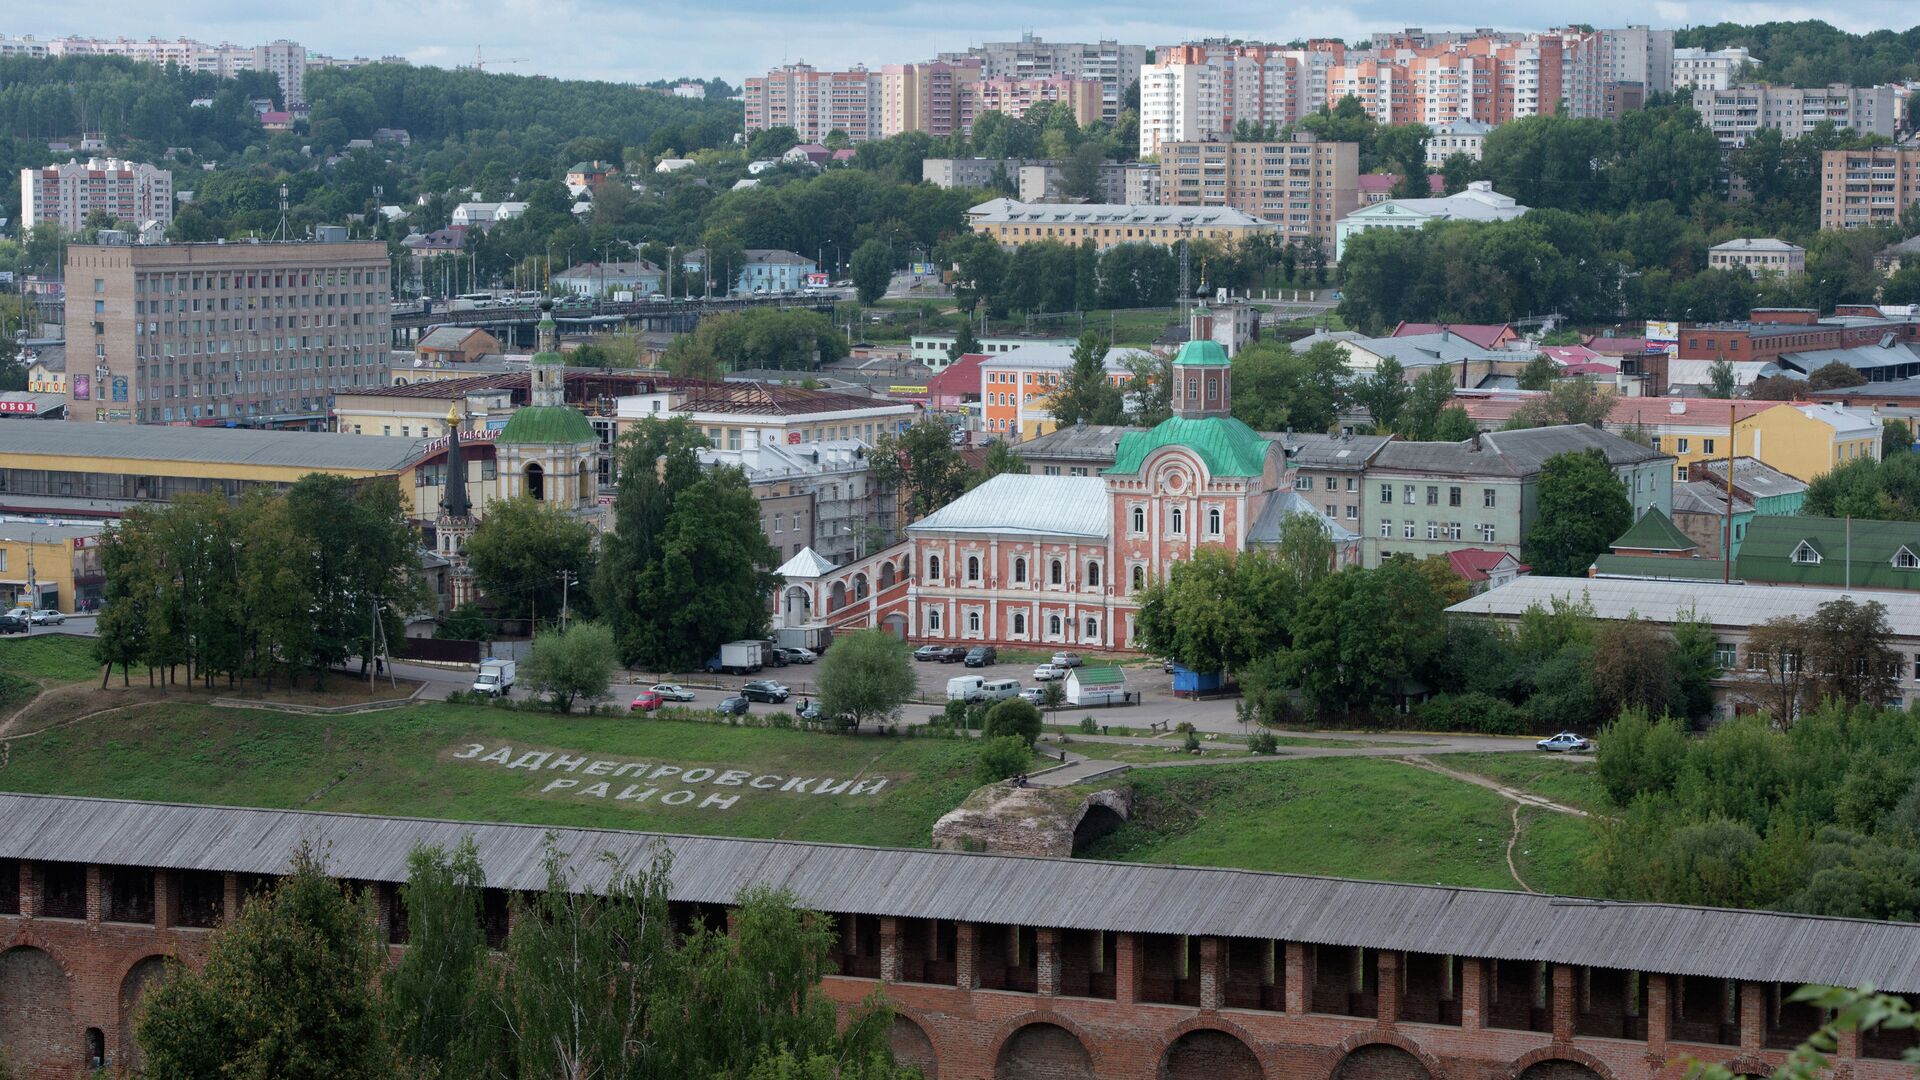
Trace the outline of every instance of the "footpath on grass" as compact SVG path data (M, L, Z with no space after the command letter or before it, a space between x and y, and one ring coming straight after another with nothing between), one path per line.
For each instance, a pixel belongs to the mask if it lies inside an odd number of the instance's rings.
M1479 753L1538 753L1530 740L1486 736L1407 733L1316 732L1276 734L1281 743L1272 754L1252 754L1240 743L1202 742L1199 754L1180 751L1184 733L1175 732L1155 737L1068 734L1064 743L1043 738L1040 753L1066 766L1031 778L1037 786L1060 787L1106 779L1130 769L1228 765L1332 757L1376 757L1415 760L1426 754ZM1171 755L1161 760L1127 760L1134 755L1124 748L1151 748ZM1439 768L1450 775L1506 793L1500 784ZM1581 815L1585 812L1559 807L1535 796L1525 797L1531 804ZM1512 798L1526 794L1515 791Z

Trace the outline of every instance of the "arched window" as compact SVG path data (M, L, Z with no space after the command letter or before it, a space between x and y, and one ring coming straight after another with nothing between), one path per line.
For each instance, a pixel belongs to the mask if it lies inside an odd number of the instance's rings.
M1213 537L1218 537L1222 535L1222 514L1220 508L1209 508L1207 512L1208 534Z
M524 471L526 491L531 498L537 501L544 501L544 470L538 462L527 464Z
M590 497L590 488L588 482L588 469L587 464L583 459L577 466L577 485L575 495L576 504L584 505Z
M1131 531L1136 534L1144 534L1146 530L1146 515L1145 508L1141 506L1134 506L1131 510Z
M1050 635L1057 637L1062 633L1062 622L1061 617L1057 614L1049 616L1048 627L1048 631Z
M969 556L966 563L967 571L967 579L969 582L976 583L980 581L980 559L976 556Z
M1024 557L1016 557L1013 563L1013 581L1017 584L1025 584L1027 580L1027 563Z
M1170 519L1170 530L1172 534L1177 536L1184 535L1184 512L1182 508L1172 508Z
M1101 571L1101 565L1097 562L1088 562L1086 569L1085 579L1087 587L1098 587L1102 584Z
M927 628L929 632L940 632L942 622L941 615L941 610L937 608L929 608L927 612Z
M1088 617L1085 621L1085 635L1082 641L1091 642L1097 642L1099 637L1098 620L1094 617Z
M979 611L975 610L967 612L967 630L971 633L979 633L981 626L981 616Z
M1049 580L1051 585L1061 585L1064 583L1063 572L1063 564L1059 559L1051 560Z
M1026 617L1024 613L1016 612L1012 614L1011 623L1011 632L1015 635L1024 635L1026 632Z
M1136 564L1131 568L1132 590L1136 592L1143 590L1146 586L1146 574L1144 566Z
M938 582L940 575L940 560L938 555L928 555L926 562L926 573L928 582Z

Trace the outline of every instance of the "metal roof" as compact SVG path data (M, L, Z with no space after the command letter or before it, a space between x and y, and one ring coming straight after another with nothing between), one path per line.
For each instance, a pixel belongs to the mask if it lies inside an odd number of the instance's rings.
M1597 449L1604 453L1610 466L1638 464L1661 459L1672 460L1672 456L1650 449L1621 437L1586 425L1557 425L1486 433L1476 438L1459 442L1412 442L1393 440L1384 445L1372 464L1377 468L1426 473L1524 477L1540 472L1548 458L1563 453Z
M1888 591L1851 591L1835 588L1663 581L1630 579L1525 577L1474 596L1447 609L1451 613L1517 617L1536 605L1545 609L1554 600L1591 603L1597 618L1615 620L1637 617L1660 623L1670 623L1693 617L1727 628L1750 627L1781 616L1811 616L1821 604L1840 599L1877 602L1885 606L1888 624L1895 639L1920 640L1920 595Z
M997 198L971 207L967 213L974 222L1003 223L1034 223L1187 227L1234 227L1267 226L1269 222L1236 209L1220 206L1212 207L1084 203L1075 204L1023 203L1013 199Z
M7 794L0 794L0 858L260 874L285 873L291 851L304 840L323 853L329 872L343 879L398 882L407 878L407 855L420 845L451 847L471 835L489 887L518 890L544 889L546 837L551 836L571 880L584 890L604 889L620 867L636 868L661 845L672 855L671 900L727 905L750 885L787 889L804 908L829 912L1138 933L1214 935L1798 984L1872 985L1891 992L1920 993L1920 925L1764 912L1570 899L1536 894L1332 879L1224 869L597 830Z
M1081 424L1059 428L1042 436L1011 444L1013 451L1029 461L1075 461L1099 465L1103 468L1112 464L1116 457L1119 443L1126 435L1147 430L1143 427L1116 425L1088 425Z
M80 423L37 423L33 424L0 424L0 454L144 461L172 461L227 465L299 467L315 471L397 472L424 455L428 440L317 432L151 425L136 426Z
M804 547L802 550L777 569L775 573L788 581L821 577L835 569L835 565L810 547Z
M1010 473L994 476L946 506L907 528L909 533L968 532L1003 535L1065 536L1105 539L1111 534L1112 512L1105 481L1099 477L1050 476Z

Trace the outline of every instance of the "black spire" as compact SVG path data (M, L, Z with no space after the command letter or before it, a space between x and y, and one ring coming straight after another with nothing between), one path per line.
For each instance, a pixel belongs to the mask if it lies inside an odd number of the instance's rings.
M441 507L446 516L452 519L463 519L470 516L471 510L466 488L466 471L461 453L459 408L457 404L450 409L448 417L449 444L447 458L447 475Z

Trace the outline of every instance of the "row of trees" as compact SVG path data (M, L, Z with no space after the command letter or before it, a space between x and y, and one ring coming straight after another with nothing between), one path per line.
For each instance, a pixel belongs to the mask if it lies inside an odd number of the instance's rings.
M94 647L105 678L119 665L124 683L135 666L160 672L164 683L184 664L188 678L211 686L218 677L294 680L311 670L319 683L329 668L354 655L366 657L376 632L397 641L404 632L400 614L417 609L424 598L418 576L418 544L396 485L378 483L359 485L342 477L310 473L281 495L258 489L236 504L214 495L189 495L164 508L131 508L100 543L106 593Z
M509 931L493 953L482 894L488 883L470 838L453 850L418 848L409 856L409 879L400 888L407 946L393 965L378 934L373 897L328 878L323 856L303 847L276 886L248 898L234 924L212 936L205 965L197 972L173 962L142 1003L134 1022L145 1075L156 1080L199 1080L206 1077L373 1080L462 1076L506 1080L574 1078L725 1077L740 1080L906 1080L919 1072L896 1064L886 1041L890 1011L877 1002L861 1007L844 1026L819 982L833 967L835 936L825 918L796 909L789 894L757 889L738 895L732 927L677 921L668 903L669 857L658 850L647 865L573 863L549 846L544 890L510 899Z
M733 370L764 369L814 371L849 354L847 338L824 316L808 310L761 307L702 318L692 333L679 335L670 344L661 362L671 373L684 378L716 379Z

